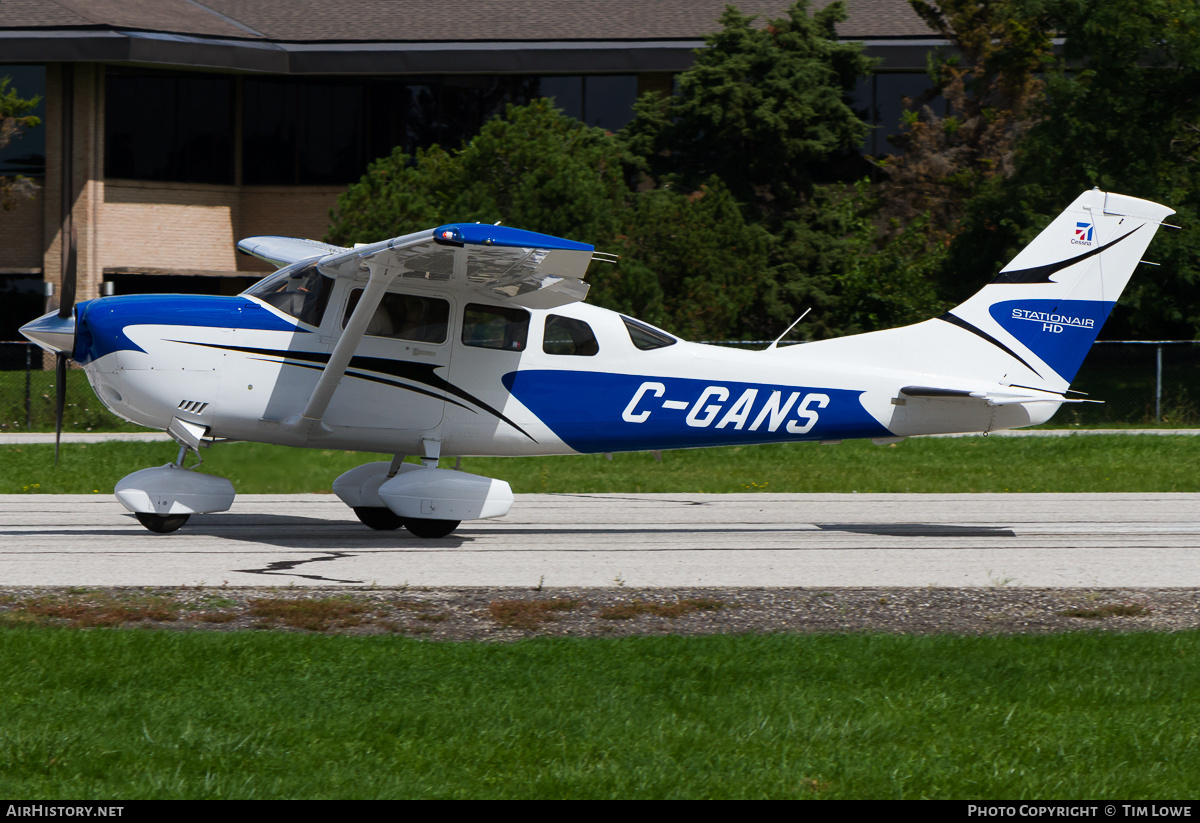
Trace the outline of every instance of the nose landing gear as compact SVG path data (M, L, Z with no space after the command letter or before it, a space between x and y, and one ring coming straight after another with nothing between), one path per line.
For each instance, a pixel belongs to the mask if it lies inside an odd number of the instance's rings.
M184 525L192 514L226 511L231 507L235 494L232 483L225 478L193 472L200 462L186 469L183 465L187 447L181 446L176 462L159 467L143 469L128 475L118 482L115 489L117 499L126 509L134 513L140 523L150 531L161 534L174 532Z

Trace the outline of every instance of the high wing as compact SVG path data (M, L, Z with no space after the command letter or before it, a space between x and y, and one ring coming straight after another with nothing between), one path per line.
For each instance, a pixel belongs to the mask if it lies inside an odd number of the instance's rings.
M244 239L237 244L237 248L243 252L273 264L278 269L294 263L347 251L344 247L337 246L306 239L276 236L258 236Z
M351 249L301 239L278 237L251 237L237 243L240 250L280 266L316 258L322 272L337 277L361 278L367 271L377 268L386 279L403 278L439 283L445 290L530 308L549 309L585 299L589 287L583 280L588 264L596 255L592 245L508 227L479 224L453 224Z
M448 224L441 227L349 249L287 238L262 237L248 238L238 244L242 250L271 261L295 258L292 262L316 259L320 272L335 277L367 280L366 286L302 412L288 421L291 427L306 434L317 430L337 386L388 286L398 278L414 281L468 298L485 299L528 308L551 309L584 299L590 286L582 281L588 265L596 254L592 245L528 231L496 225L474 224Z

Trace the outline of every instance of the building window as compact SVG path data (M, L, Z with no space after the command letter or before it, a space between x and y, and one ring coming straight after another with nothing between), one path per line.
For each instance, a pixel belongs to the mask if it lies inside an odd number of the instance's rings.
M595 126L614 132L625 126L633 117L633 105L637 98L638 80L636 75L573 75L551 76L539 77L538 95L554 99L556 106L568 116L581 120L590 126Z
M234 80L228 76L139 71L111 67L106 74L105 125L105 173L108 178L195 183L230 184L234 182Z
M21 175L28 177L42 177L45 173L45 97L46 91L45 70L44 66L14 65L0 65L0 78L7 78L11 81L6 88L6 92L15 92L20 99L39 98L38 104L28 113L41 118L41 125L28 129L0 149L0 176Z
M354 80L300 80L269 78L246 78L243 87L244 110L243 119L243 182L252 185L340 185L353 181L363 173L368 161L363 127L366 91L363 81Z

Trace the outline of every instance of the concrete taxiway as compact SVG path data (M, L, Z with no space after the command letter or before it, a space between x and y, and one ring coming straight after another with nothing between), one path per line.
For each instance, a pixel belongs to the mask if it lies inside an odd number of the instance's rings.
M228 513L194 516L182 530L168 536L148 533L108 495L0 495L0 584L12 586L189 585L572 586L929 586L1200 587L1200 494L657 494L520 495L507 518L466 523L448 539L424 540L399 532L376 532L363 527L335 497L327 495L242 495Z

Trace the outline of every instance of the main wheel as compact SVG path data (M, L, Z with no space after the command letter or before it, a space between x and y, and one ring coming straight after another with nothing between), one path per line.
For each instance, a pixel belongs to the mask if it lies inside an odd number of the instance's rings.
M423 538L439 538L447 536L457 528L461 521L450 520L418 519L408 519L404 524L408 531L415 536Z
M386 507L353 507L354 513L363 524L374 530L395 530L404 525L404 520Z
M162 515L138 512L136 516L138 520L144 527L153 532L163 534L174 532L184 525L189 520L190 514Z

